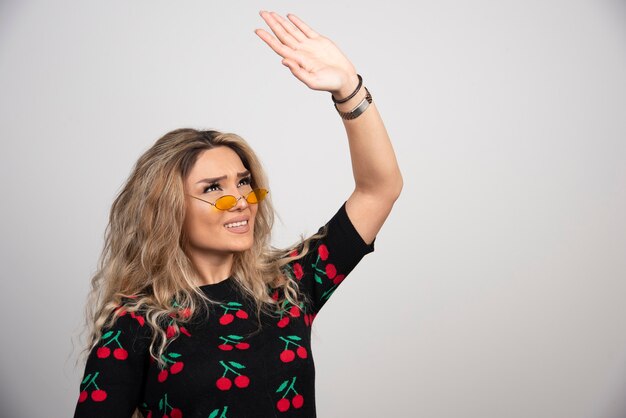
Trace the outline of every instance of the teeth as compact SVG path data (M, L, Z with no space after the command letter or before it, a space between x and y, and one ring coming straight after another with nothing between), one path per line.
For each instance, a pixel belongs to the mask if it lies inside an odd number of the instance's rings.
M225 225L226 228L230 228L235 227L247 225L248 222L246 221L242 221L238 222L226 224Z

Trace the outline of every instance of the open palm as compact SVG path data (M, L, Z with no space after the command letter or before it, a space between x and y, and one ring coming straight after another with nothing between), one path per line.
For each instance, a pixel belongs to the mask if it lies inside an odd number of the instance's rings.
M261 11L260 14L276 36L276 38L263 29L256 29L255 33L283 58L282 63L289 67L293 75L301 81L311 89L333 92L338 92L344 87L356 79L356 70L352 64L331 40L317 33L296 16L292 14L287 14L288 20L274 12Z

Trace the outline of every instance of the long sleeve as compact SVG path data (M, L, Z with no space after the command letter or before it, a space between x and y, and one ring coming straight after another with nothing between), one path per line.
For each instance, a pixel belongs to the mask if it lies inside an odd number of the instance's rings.
M111 417L122 418L131 417L140 400L145 384L145 377L150 357L148 351L149 343L148 326L140 315L119 310L117 320L111 328L105 329L97 346L92 350L88 356L82 381L80 385L80 392L74 415L75 418L88 418Z

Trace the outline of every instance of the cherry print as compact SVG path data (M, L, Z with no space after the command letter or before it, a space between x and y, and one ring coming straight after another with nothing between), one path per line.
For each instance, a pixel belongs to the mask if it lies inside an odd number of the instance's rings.
M297 343L297 341L301 341L300 337L296 335L290 335L285 338L281 336L278 338L285 342L285 347L279 356L282 362L286 363L294 360L297 352L298 357L305 359L308 355L306 348ZM297 346L296 352L289 348L290 345L294 345Z
M163 411L163 417L179 418L183 418L183 413L179 408L173 407L169 404L168 399L168 394L166 393L163 398L159 399L159 411ZM167 414L168 408L170 409L170 415ZM149 413L149 417L150 415L152 413Z
M229 323L233 322L234 318L233 314L227 313L221 316L219 320L220 324L225 325L229 324Z
M295 409L302 407L304 403L304 399L302 395L298 394L294 387L296 379L295 375L291 380L291 383L288 379L283 382L276 391L276 393L282 393L282 398L276 403L277 409L281 412L285 412L289 409L292 402ZM292 398L291 403L287 397L292 390L296 395Z
M168 325L166 332L166 336L168 339L174 337L176 334L176 330L174 326L172 325Z
M329 256L329 252L326 245L325 244L321 244L318 248L318 252L319 256L323 261L327 260L328 256Z
M280 357L281 361L285 362L285 363L293 361L295 358L295 354L293 350L289 350L287 349L283 351L282 351L280 355Z
M231 388L232 384L231 380L229 378L225 377L220 377L216 382L217 387L221 390L228 390Z
M81 385L84 385L79 396L79 402L85 402L87 399L87 390L90 386L94 386L96 388L91 393L91 399L96 402L100 402L104 401L107 397L107 392L99 387L96 382L97 377L99 376L100 372L95 372L93 375L89 374L85 377L81 383Z
M281 412L286 412L290 407L290 403L289 399L285 398L281 398L277 403L277 409Z
M291 307L289 312L292 317L299 317L300 315L300 308L297 306L295 305Z
M101 339L105 343L97 349L96 354L97 357L103 359L109 357L111 353L111 349L107 346L114 342L119 346L113 351L113 357L118 360L126 360L128 357L128 352L124 349L119 341L119 337L122 331L118 330L116 334L113 336L114 331L109 331L104 334Z
M170 366L170 372L173 374L177 374L181 372L184 366L184 363L179 361Z
M123 348L116 348L113 353L113 355L116 359L120 360L124 360L128 358L128 351Z
M337 285L341 283L345 277L346 276L342 274L338 274L333 280L333 284Z
M81 403L85 401L88 397L88 392L84 390L82 392L81 390L79 397L78 402Z
M239 363L232 361L225 362L223 361L219 361L220 365L224 368L224 372L222 376L216 381L216 385L219 389L224 391L229 390L232 386L232 381L226 376L229 372L237 375L234 380L236 387L241 388L245 388L249 386L250 381L249 377L238 372L234 369L245 369L245 366Z
M279 321L277 325L278 325L278 327L282 328L286 327L289 323L290 321L289 317L285 316L280 320Z
M306 348L302 346L299 346L296 351L298 356L299 357L303 359L307 358L308 354Z
M104 401L107 397L107 393L103 390L97 389L99 390L94 390L91 394L91 396L92 400L96 402L100 402Z
M293 266L293 271L296 278L296 279L300 280L304 275L304 273L302 265L296 262Z
M234 347L240 350L245 350L249 348L250 344L246 342L242 342L243 337L238 335L229 335L227 336L220 336L219 339L222 340L222 344L218 345L218 348L224 351L231 351ZM231 344L235 344L234 346Z
M240 319L248 319L248 313L242 309L243 305L240 303L234 301L230 301L225 305L220 305L224 312L219 319L219 323L222 325L227 325L233 322L235 316ZM235 311L235 315L234 315L228 311Z
M293 250L289 255L289 257L297 257L298 255L299 254L297 249Z
M249 377L248 377L244 375L238 375L234 380L235 385L240 388L244 388L248 386L250 381Z
M301 408L303 406L304 400L303 396L299 394L298 394L294 396L291 401L294 408L297 409Z
M110 354L110 348L106 347L99 347L97 350L97 357L100 358L107 358Z
M305 325L309 326L310 324L310 315L305 313L304 318Z
M336 267L332 264L328 263L325 268L327 277L330 279L332 279L336 276L337 272Z
M188 337L191 337L191 335L187 329L183 326L180 327L180 332L184 334Z
M178 360L182 355L178 353L171 352L165 354L160 357L168 366L160 371L156 379L161 383L167 379L170 374L174 375L179 373L183 370L184 366L183 362Z
M208 418L227 418L226 413L228 409L228 406L225 406L224 409L220 415L221 408L214 409L211 413ZM218 415L219 413L219 417Z

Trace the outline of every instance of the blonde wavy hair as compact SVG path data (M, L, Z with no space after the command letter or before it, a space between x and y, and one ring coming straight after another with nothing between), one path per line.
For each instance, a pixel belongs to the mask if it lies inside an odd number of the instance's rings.
M209 315L209 309L200 308L216 302L208 298L197 286L195 280L200 275L187 253L188 240L183 227L186 210L184 183L201 152L220 146L229 147L237 153L246 169L251 173L253 188L269 188L266 175L258 158L246 141L238 135L214 130L202 131L186 128L172 131L162 137L140 157L126 183L112 205L106 230L104 247L98 263L98 269L91 279L91 287L86 306L86 319L88 342L83 354L89 353L99 343L103 328L111 327L117 319L116 310L121 309L132 313L140 311L152 333L149 353L161 366L165 366L162 356L168 345L180 335L179 324L188 323L199 311ZM258 204L252 248L234 254L232 276L240 289L255 302L257 319L263 312L271 314L286 300L295 305L305 301L287 264L304 256L309 250L311 240L325 236L325 229L304 240L301 234L299 244L286 249L279 249L269 245L274 218L274 210L269 196ZM173 317L175 334L168 339L165 329ZM282 297L277 301L269 294L268 289L278 290Z

